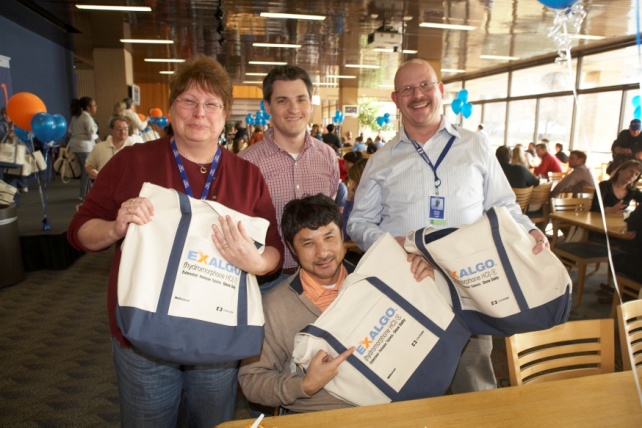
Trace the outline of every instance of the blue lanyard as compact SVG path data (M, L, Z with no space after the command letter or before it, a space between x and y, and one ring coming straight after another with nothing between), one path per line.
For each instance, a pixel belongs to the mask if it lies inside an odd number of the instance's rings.
M428 156L420 145L415 141L410 138L406 131L406 135L424 161L426 162L433 172L434 178L434 183L436 195L439 195L439 186L441 185L441 181L437 174L437 169L445 157L454 142L456 137L452 136L442 151L435 164L432 163Z
M186 172L174 139L172 137L171 142L172 151L174 155L185 190L185 192L189 197L194 197L192 192ZM217 168L221 153L221 148L219 146L212 162L205 185L202 192L200 199L206 199L210 187L214 177L215 172Z

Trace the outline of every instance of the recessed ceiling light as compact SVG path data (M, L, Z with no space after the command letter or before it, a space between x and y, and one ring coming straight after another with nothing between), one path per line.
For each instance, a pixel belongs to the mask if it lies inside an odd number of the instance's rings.
M301 48L301 44L291 44L271 43L253 43L254 48L255 47L264 47L285 48L290 48L297 49Z
M517 60L521 58L519 57L511 56L491 55L480 55L480 58L483 59L497 60L506 61Z
M372 69L378 69L381 67L377 65L370 65L352 64L345 64L345 67L349 68L353 68Z
M125 43L150 44L174 44L174 40L149 39L120 39L120 42Z
M454 30L471 31L477 28L473 26L463 25L452 24L430 23L425 22L418 25L420 26L418 27L443 29Z
M159 71L159 74L171 75L174 74L174 71Z
M313 85L318 86L337 86L337 83L327 82L314 82Z
M356 77L357 76L347 75L329 75L326 77L330 78L347 79L355 79Z
M138 7L140 6L120 6L98 5L75 5L79 9L91 10L112 11L117 11L140 12L151 12L151 7L144 6Z
M389 53L393 53L394 51L394 49L392 48L374 48L373 51L378 52Z
M605 36L585 35L580 34L574 35L570 35L569 33L568 37L573 39L588 40L602 40L606 38Z
M248 64L257 65L287 65L287 62L283 62L267 61L249 61Z
M407 54L417 54L417 52L419 51L415 50L405 49L407 50L402 50L402 53Z
M288 19L309 20L325 20L327 16L317 15L308 15L296 14L278 13L274 13L262 12L259 16L266 18Z
M172 58L168 59L158 58L145 58L144 61L147 62L169 63L182 63L186 61L185 59L180 59Z
M411 21L413 18L413 16L405 15L407 16L403 16L402 20L406 22Z
M448 73L461 73L465 72L465 70L459 69L453 69L445 68L441 68L441 72Z
M247 76L267 76L267 73L253 72L249 72L244 74Z
M264 82L260 81L243 81L244 84L256 84L260 85Z

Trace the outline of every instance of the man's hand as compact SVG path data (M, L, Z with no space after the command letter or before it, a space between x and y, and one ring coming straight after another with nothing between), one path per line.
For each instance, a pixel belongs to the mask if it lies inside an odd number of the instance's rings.
M338 366L344 361L353 353L356 348L352 347L334 358L321 349L312 359L308 367L306 375L302 381L302 386L304 393L310 396L314 395L320 390L331 380L338 374Z
M434 281L434 268L423 256L407 253L407 259L411 266L411 270L417 282L419 282L428 276L430 276ZM394 238L404 249L404 243L406 238L398 236Z
M536 243L532 250L535 255L541 253L545 249L549 249L550 247L548 240L544 234L540 229L534 229L529 232L535 239Z

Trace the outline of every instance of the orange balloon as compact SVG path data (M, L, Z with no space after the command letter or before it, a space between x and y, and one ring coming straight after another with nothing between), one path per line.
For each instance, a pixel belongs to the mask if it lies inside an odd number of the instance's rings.
M143 121L147 118L141 113L138 113L138 116L141 121Z
M157 108L152 108L150 111L150 116L155 118L162 117L163 115L163 113L161 109Z
M42 100L34 94L26 92L15 93L8 101L7 106L7 114L17 126L24 130L32 131L31 120L36 113L47 112L46 106Z

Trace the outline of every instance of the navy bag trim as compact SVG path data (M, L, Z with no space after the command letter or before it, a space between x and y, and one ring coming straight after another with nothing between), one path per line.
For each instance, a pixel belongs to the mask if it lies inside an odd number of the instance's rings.
M420 364L416 372L407 381L398 393L353 354L348 357L347 361L392 401L398 401L442 395L447 389L451 383L458 363L453 363L451 367L438 371L434 371L434 367L443 365L445 361L458 362L462 351L470 336L470 332L456 313L447 329L443 330L400 295L377 277L369 277L364 279L398 305L418 322L440 339ZM339 355L348 349L331 333L314 325L310 324L300 331L325 340ZM429 389L430 383L437 384Z

